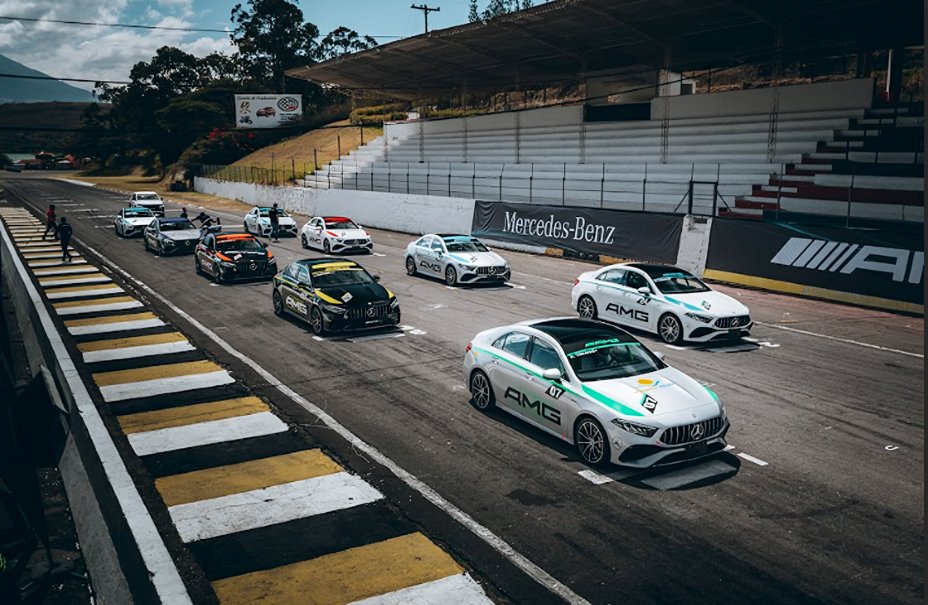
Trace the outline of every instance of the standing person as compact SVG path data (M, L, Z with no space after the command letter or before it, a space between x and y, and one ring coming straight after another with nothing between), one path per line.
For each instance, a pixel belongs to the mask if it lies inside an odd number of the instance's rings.
M57 230L55 204L50 204L46 214L46 229L42 237L43 242L44 241L50 230L53 236L52 241L59 239Z
M189 218L185 207L183 207L181 208L180 217L185 218Z
M271 228L270 238L273 238L273 242L279 242L279 227L278 204L274 203L268 212Z
M58 236L59 237L62 249L62 263L71 261L71 256L69 250L69 245L73 230L71 225L67 221L66 217L61 217L57 230Z

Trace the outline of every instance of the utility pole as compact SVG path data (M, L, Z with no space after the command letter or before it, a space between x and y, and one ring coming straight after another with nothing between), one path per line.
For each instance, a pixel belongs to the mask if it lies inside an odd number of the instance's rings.
M423 11L425 23L425 33L427 34L429 30L428 27L428 12L436 12L440 11L440 7L430 7L425 4L421 5L422 6L413 4L410 8Z

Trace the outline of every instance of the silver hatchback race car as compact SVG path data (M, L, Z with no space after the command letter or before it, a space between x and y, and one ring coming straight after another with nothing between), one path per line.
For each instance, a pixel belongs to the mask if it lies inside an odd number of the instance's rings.
M469 235L451 234L427 234L407 246L405 263L407 275L421 274L443 278L448 286L486 282L504 283L510 280L511 272L508 262L477 239Z
M602 465L609 463L641 468L693 460L724 450L729 423L724 406L712 390L662 361L662 355L654 353L621 328L602 322L572 317L528 321L479 332L466 347L463 366L474 406L482 411L497 407L573 445L587 465Z

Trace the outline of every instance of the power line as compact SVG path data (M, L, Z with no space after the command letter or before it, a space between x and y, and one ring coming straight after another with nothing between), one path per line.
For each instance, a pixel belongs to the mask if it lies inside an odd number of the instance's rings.
M0 15L0 19L14 21L37 22L42 22L72 25L89 26L112 27L137 29L152 30L162 30L192 32L231 33L227 30L223 29L195 28L185 27L157 26L135 24L105 23L99 22L89 22L65 20L59 20L44 18L31 18L7 16Z
M41 76L35 75L13 74L7 73L0 73L0 78L9 78L24 79L43 80L62 81L88 83L123 84L130 84L130 81L96 80L90 79L68 78L61 78L44 75Z

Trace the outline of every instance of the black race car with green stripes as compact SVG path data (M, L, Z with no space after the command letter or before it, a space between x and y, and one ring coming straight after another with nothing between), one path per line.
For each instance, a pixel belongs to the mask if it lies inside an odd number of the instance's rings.
M277 316L289 313L307 321L315 334L320 335L330 331L351 331L396 326L400 321L400 306L393 293L378 283L379 277L368 273L359 263L343 258L300 259L287 266L273 278L273 291L272 295L274 311Z

